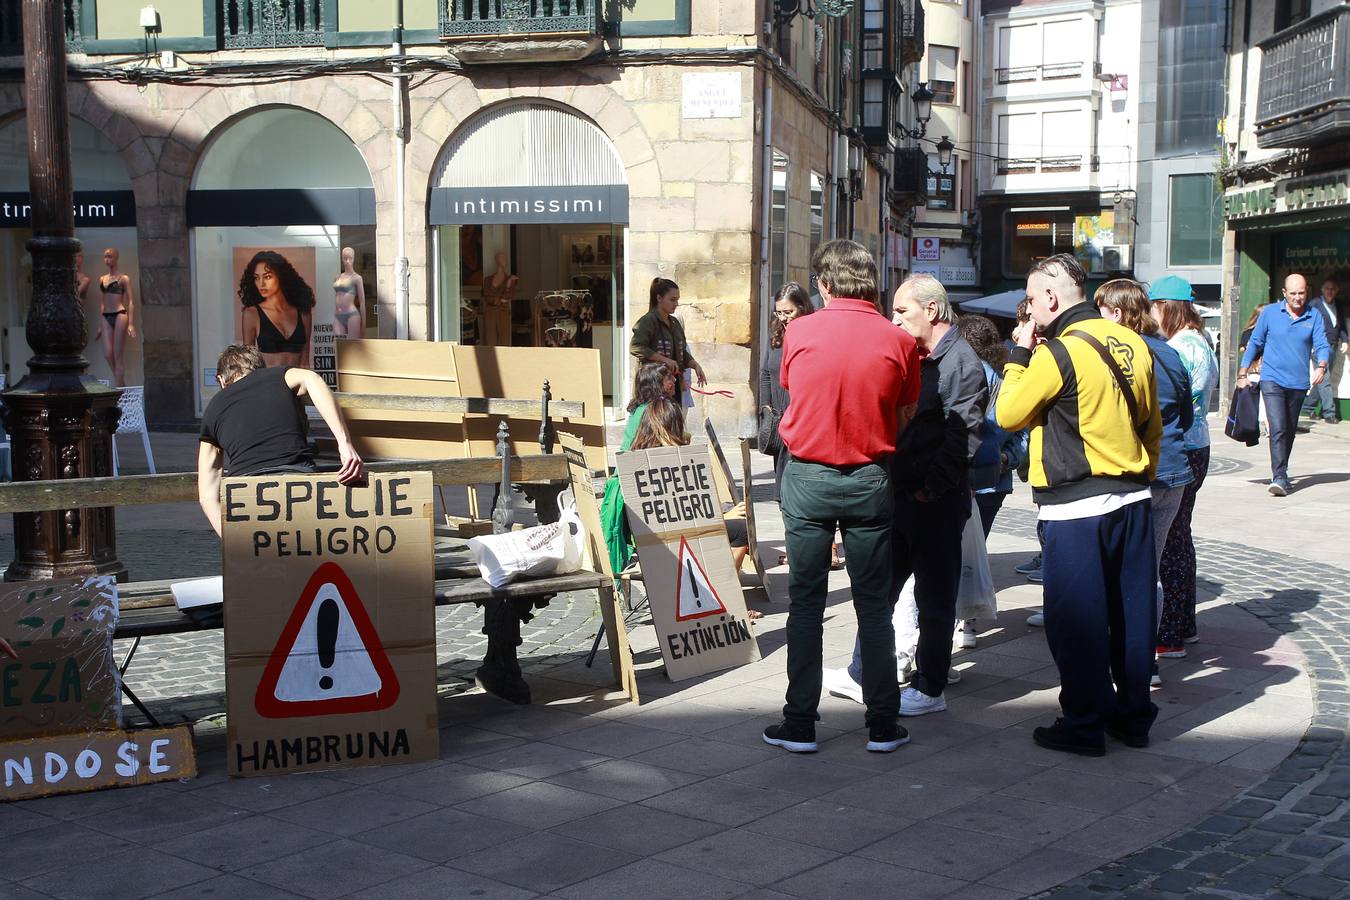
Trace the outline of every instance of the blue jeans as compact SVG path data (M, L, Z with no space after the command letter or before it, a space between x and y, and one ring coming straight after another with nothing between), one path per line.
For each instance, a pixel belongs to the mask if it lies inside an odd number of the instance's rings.
M1157 597L1151 500L1140 500L1101 516L1064 521L1044 521L1043 577L1046 638L1061 678L1060 702L1065 726L1087 739L1100 739L1108 723L1134 735L1146 736L1158 712L1150 698L1150 678L1155 646Z
M1306 389L1286 388L1264 379L1259 384L1266 411L1269 434L1269 448L1272 471L1272 482L1284 485L1288 483L1288 464L1294 442L1299 413L1306 395Z

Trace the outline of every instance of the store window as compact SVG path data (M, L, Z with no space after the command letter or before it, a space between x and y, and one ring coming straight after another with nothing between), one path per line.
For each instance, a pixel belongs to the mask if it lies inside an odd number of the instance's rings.
M815 172L810 172L810 251L813 257L816 249L823 242L824 226L824 194L825 186L823 177Z
M770 236L770 283L774 291L786 281L787 204L788 198L789 157L775 149L772 156L772 182Z
M622 405L629 364L625 281L628 193L624 169L615 147L598 127L565 106L539 101L522 101L493 107L461 126L445 147L433 175L428 215L434 242L434 333L439 340L482 346L583 347L599 349L603 392L614 405ZM646 312L646 285L633 302Z
M134 196L130 177L114 144L104 132L73 116L69 121L74 182L75 234L83 246L80 284L85 286L80 297L86 320L85 358L90 362L89 375L114 382L117 364L122 365L125 385L144 384L142 350L144 301L139 273ZM29 182L26 119L21 115L0 126L0 326L4 326L0 354L8 386L12 386L29 372L27 365L32 353L26 339L26 324L32 296L32 264L26 245L32 234L29 224ZM116 252L116 275L128 276L122 284L131 290L130 307L119 287L105 293L100 287L113 285L115 275L104 263L104 252L110 248ZM103 311L110 311L111 319L102 318ZM129 314L118 314L117 309L129 309ZM118 124L110 119L107 130Z
M349 138L332 121L307 110L283 107L260 110L232 123L214 137L200 163L188 195L187 221L192 234L195 280L197 387L199 412L217 391L215 361L225 345L241 342L256 344L270 364L300 365L314 369L336 387L336 340L373 335L378 331L374 192L366 164ZM278 290L265 285L269 271Z
M1070 208L1009 211L1005 219L1005 276L1015 278L1024 277L1027 271L1037 262L1057 253L1074 251L1074 215Z
M1227 19L1226 0L1162 0L1159 9L1157 76L1157 153L1165 154L1213 150L1217 144L1216 126L1223 113L1223 91L1226 57L1223 47Z
M933 94L933 103L955 104L958 64L958 49L954 47L935 45L927 47L929 87Z
M1213 174L1173 175L1170 180L1169 248L1168 259L1171 266L1215 266L1221 264L1223 224L1220 197L1215 190Z

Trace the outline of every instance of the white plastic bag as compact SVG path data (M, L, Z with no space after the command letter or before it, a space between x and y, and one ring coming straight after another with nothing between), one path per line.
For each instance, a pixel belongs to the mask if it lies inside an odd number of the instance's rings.
M994 618L996 614L996 598L985 543L979 511L972 498L972 513L965 524L962 536L962 569L956 607L956 619Z
M584 531L569 491L559 495L560 522L504 533L471 538L467 543L483 578L492 588L499 588L518 578L572 573L582 569Z

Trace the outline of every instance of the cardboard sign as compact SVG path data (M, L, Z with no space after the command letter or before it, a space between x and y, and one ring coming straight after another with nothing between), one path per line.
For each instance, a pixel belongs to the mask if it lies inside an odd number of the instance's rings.
M14 647L18 660L0 654L0 740L117 728L121 725L120 680L113 656L113 636L118 620L117 588L112 576L103 576L73 581L9 584L0 589L0 635Z
M600 512L600 502L595 495L594 484L581 440L570 434L559 434L560 445L568 463L569 475L578 515L585 530L585 543L592 570L615 578L605 540ZM601 611L616 683L636 703L639 699L633 660L624 617L616 592L601 595Z
M332 475L280 475L226 480L223 489L224 625L228 724L227 771L245 776L422 761L438 757L436 697L431 475L423 472L373 475L364 486L341 486Z
M761 657L750 625L713 480L711 459L707 447L663 447L618 454L618 470L629 524L635 540L667 674L674 681L751 662Z
M0 800L17 801L62 794L131 786L194 777L197 772L191 727L182 725L173 728L130 731L112 730L0 742Z

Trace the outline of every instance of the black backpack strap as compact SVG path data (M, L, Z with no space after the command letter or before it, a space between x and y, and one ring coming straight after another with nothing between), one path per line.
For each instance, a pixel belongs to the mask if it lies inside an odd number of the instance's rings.
M1083 331L1065 331L1064 336L1070 336L1075 337L1085 342L1096 350L1112 373L1118 386L1122 392L1137 434L1142 439L1146 424L1139 421L1139 407L1131 385L1121 369L1105 346L1094 337Z

